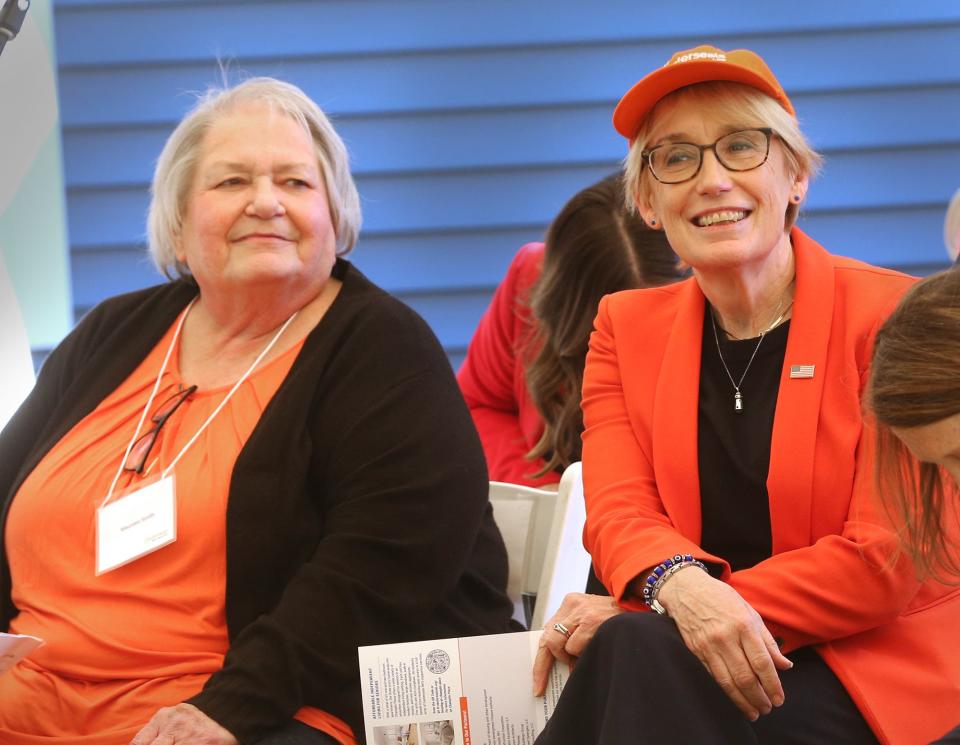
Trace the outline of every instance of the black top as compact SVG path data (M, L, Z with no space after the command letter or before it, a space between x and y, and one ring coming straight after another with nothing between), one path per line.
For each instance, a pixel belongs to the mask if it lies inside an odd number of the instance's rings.
M708 304L704 315L698 417L698 459L701 497L703 549L727 560L734 571L750 567L772 555L772 541L768 495L766 486L774 417L789 328L789 321L768 332L757 349L759 337L745 340L728 340L720 328L715 339L710 308ZM738 414L734 407L735 390L718 354L716 338L732 379L738 384L755 349L757 353L740 386L743 408Z
M301 705L317 706L347 721L361 743L364 739L356 646L509 631L511 606L505 594L507 558L489 506L487 473L481 446L443 350L423 320L341 259L333 272L344 284L332 306L313 331L236 459L227 504L226 618L230 644L223 666L190 701L244 742L253 742L289 722ZM2 539L8 506L27 474L60 438L124 380L157 343L198 289L192 282L181 280L109 300L90 312L45 362L34 390L0 436L0 631L16 615Z

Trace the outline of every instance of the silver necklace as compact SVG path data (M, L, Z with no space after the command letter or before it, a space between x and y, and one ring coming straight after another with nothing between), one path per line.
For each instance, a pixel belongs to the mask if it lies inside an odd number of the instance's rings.
M792 301L775 319L768 328L761 332L757 343L739 380L735 382L723 357L719 342L716 319L712 306L709 308L717 351L722 365L734 389L734 412L740 415L743 411L743 399L740 388L754 360L766 334L780 324L793 305Z

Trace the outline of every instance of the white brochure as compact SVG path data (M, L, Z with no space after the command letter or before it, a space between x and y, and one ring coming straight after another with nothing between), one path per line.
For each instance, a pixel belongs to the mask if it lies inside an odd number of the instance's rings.
M42 639L32 636L11 634L0 632L0 674L4 673L35 649L44 643Z
M541 631L526 632L360 647L358 651L367 745L531 745L552 714L569 673L567 664L554 664L544 697L534 697L532 693L532 668Z

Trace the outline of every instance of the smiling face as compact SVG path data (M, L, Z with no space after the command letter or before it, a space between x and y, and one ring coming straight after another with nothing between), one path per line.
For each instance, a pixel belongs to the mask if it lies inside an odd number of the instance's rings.
M783 143L774 135L771 141L769 156L764 164L750 171L729 171L720 164L711 150L704 151L700 172L690 180L677 184L662 184L653 179L648 168L644 170L639 206L645 220L664 229L671 245L679 256L696 270L755 268L770 261L781 263L789 260L791 248L785 225L785 213L795 194L802 199L808 186L807 176L792 173ZM709 144L735 131L767 126L767 122L734 120L723 106L685 96L680 92L662 100L651 115L654 123L645 145L647 149L670 142Z
M912 427L890 427L892 431L918 460L943 467L960 487L960 412L930 424Z
M176 256L190 268L203 293L236 292L267 286L286 291L323 285L334 266L336 237L314 143L306 130L295 120L266 104L244 104L218 118L206 133L185 204L182 226L176 238Z

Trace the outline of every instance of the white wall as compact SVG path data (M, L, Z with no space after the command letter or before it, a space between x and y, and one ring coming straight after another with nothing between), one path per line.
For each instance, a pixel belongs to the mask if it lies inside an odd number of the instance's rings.
M0 57L0 253L12 281L0 288L3 311L0 322L5 328L14 322L8 314L15 295L21 309L32 347L48 348L56 344L73 325L62 166L60 126L56 82L56 62L50 0L33 0L18 37L7 43Z

